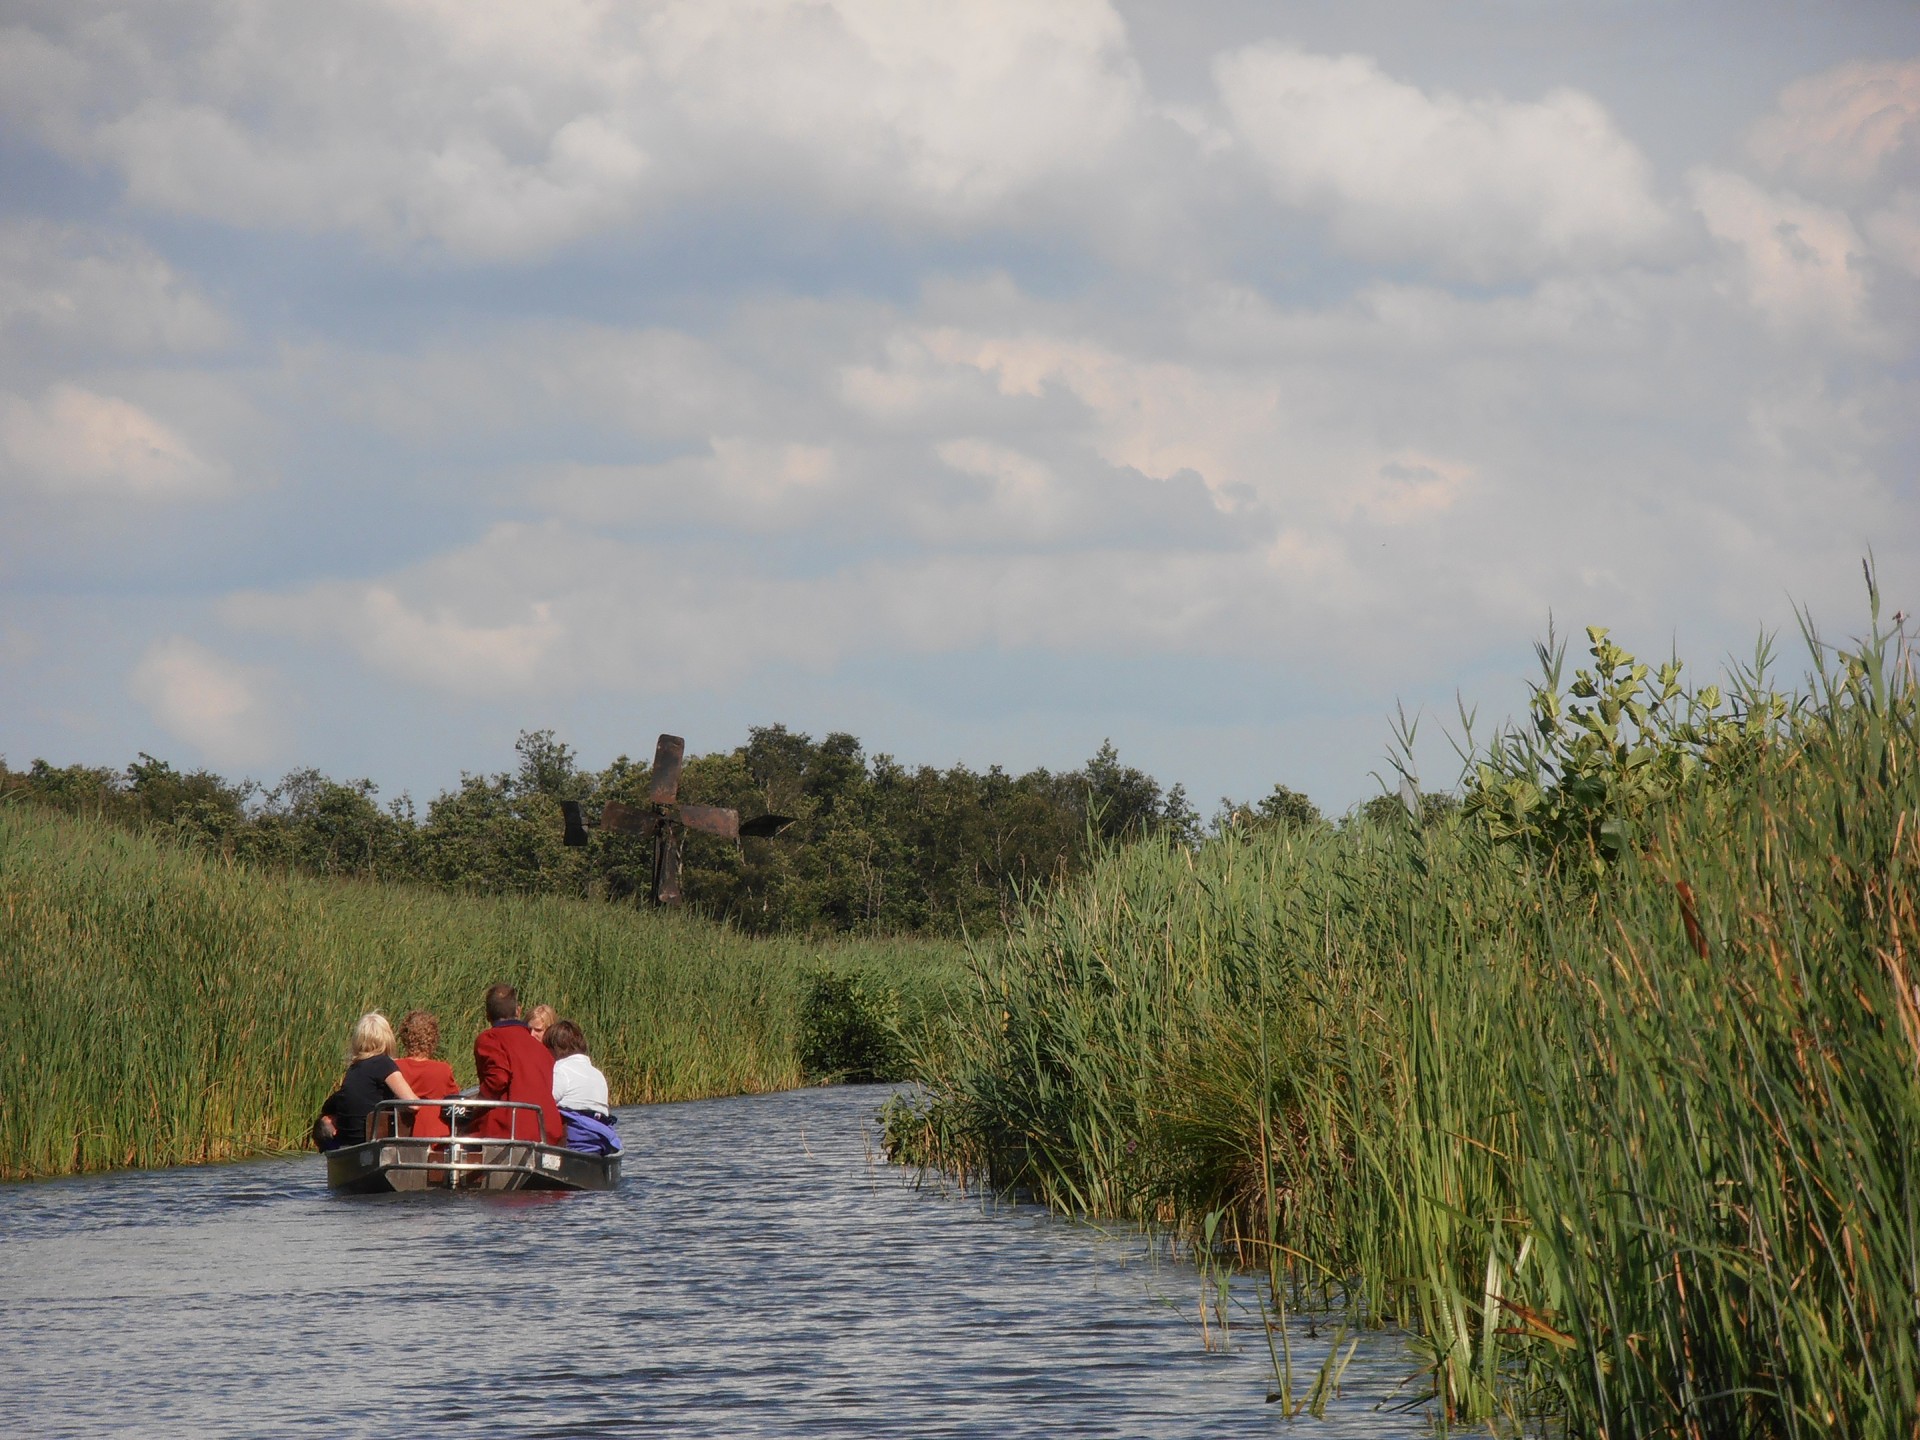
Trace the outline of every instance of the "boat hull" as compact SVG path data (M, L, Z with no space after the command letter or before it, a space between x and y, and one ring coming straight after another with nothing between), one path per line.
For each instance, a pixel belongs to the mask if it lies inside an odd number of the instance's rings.
M603 1156L529 1141L390 1137L326 1153L328 1187L339 1193L368 1194L438 1190L497 1192L528 1190L565 1191L610 1190L619 1183L622 1155Z

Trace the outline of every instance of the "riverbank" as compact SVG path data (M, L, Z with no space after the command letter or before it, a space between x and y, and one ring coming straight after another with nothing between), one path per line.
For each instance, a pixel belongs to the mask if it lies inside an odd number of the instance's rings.
M779 1090L805 1083L803 1008L823 975L879 1002L870 1007L910 1031L960 977L959 948L938 942L753 939L697 917L575 901L468 898L412 887L318 880L225 864L122 831L18 806L0 806L0 1179L226 1159L293 1148L342 1070L348 1028L364 1009L435 1011L460 1082L473 1084L469 1039L480 1027L483 988L501 978L580 1022L620 1104Z
M1685 704L1639 759L1598 681L1591 727L1552 696L1536 712L1577 737L1555 755L1556 789L1503 813L1476 807L1407 824L1304 827L1225 837L1191 854L1142 845L1109 853L1087 877L1033 907L1007 949L979 956L986 1005L926 1081L931 1099L891 1118L892 1153L1029 1192L1057 1209L1157 1222L1269 1272L1272 1297L1410 1325L1422 1339L1439 1404L1459 1421L1545 1417L1571 1434L1796 1436L1906 1433L1920 1400L1920 1346L1912 1316L1920 1264L1920 704L1898 639L1832 657L1797 705L1752 712L1753 725L1715 731ZM1554 837L1540 818L1575 800L1566 776L1620 784L1575 843ZM1643 783L1672 759L1673 784L1659 792Z

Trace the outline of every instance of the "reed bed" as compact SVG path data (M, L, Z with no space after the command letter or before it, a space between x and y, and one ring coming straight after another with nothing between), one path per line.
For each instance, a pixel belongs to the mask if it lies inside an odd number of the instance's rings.
M1190 854L1146 845L1110 852L1081 883L1036 900L1006 945L975 952L979 1007L961 1020L945 1059L927 1065L925 1098L890 1117L894 1153L1027 1192L1056 1207L1176 1226L1198 1247L1267 1269L1275 1303L1343 1306L1359 1324L1404 1323L1426 1348L1435 1406L1445 1418L1599 1436L1920 1435L1920 889L1920 705L1896 653L1878 640L1823 670L1774 747L1733 786L1680 792L1605 871L1543 863L1459 815L1435 827L1348 825L1225 837Z
M938 1005L942 987L960 970L955 949L932 941L840 942L749 938L699 917L641 912L575 901L468 898L408 887L314 880L230 866L97 824L0 805L0 1179L215 1160L293 1148L343 1069L347 1030L363 1010L430 1009L440 1018L444 1053L465 1085L473 1082L469 1039L480 1027L483 988L498 979L517 984L527 1005L543 1001L580 1022L620 1104L791 1088L807 1079L797 1052L798 1012L813 976L857 973L869 987L900 993L909 1019Z

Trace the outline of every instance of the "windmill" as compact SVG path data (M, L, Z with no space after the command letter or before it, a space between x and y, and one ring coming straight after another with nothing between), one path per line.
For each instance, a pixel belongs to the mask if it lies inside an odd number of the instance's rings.
M771 837L793 823L793 817L764 815L742 822L737 810L726 807L680 803L676 797L684 759L684 740L678 736L663 734L658 737L647 802L638 806L611 799L604 805L597 827L609 833L652 837L654 841L649 897L655 905L675 905L682 899L679 877L683 835L689 830L737 841L740 837ZM563 801L566 846L585 846L590 839L579 801Z

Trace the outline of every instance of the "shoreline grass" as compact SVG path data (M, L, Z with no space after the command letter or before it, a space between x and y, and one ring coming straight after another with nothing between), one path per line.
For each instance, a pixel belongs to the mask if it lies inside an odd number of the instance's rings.
M1084 880L1036 902L1006 945L974 954L981 1004L920 1076L928 1098L891 1115L893 1154L1024 1191L1055 1208L1171 1226L1194 1246L1267 1270L1277 1306L1310 1295L1367 1323L1403 1322L1425 1347L1437 1408L1453 1423L1542 1424L1562 1434L1621 1436L1909 1435L1920 1401L1920 704L1903 654L1876 640L1822 670L1774 746L1731 785L1683 787L1648 814L1637 841L1606 866L1549 864L1461 813L1434 825L1319 827L1226 837L1191 854L1141 845L1108 853Z
M313 1114L342 1073L347 1030L364 1009L435 1011L445 1036L442 1053L465 1085L473 1082L469 1038L480 1028L483 987L502 978L581 1023L619 1104L775 1090L807 1082L799 1051L799 1012L815 976L855 974L912 1025L958 976L958 947L938 941L755 939L697 917L557 899L470 898L419 888L312 879L233 866L120 830L19 806L0 806L0 1180L198 1162L298 1148Z

